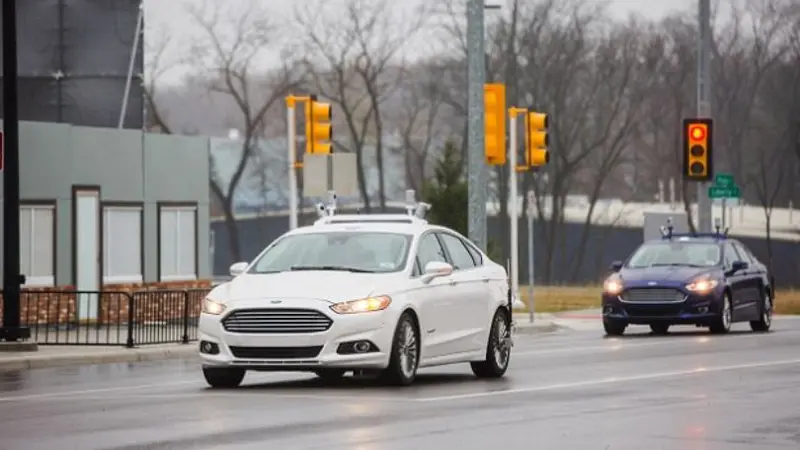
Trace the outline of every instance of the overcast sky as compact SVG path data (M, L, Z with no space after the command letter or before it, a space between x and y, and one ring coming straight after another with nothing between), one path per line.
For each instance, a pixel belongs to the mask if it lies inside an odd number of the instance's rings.
M202 4L205 0L144 0L145 7L148 48L154 48L160 32L168 31L175 43L166 54L166 58L177 58L180 41L187 41L198 35L198 30L184 13L186 4ZM696 8L697 0L588 0L597 2L608 1L613 13L621 18L632 12L639 13L648 18L657 19L668 12ZM295 6L302 6L310 3L319 4L320 0L254 0L261 3L261 7L265 9L271 16L275 15L289 19ZM423 1L434 2L438 0L396 0L395 6L400 9L417 7ZM250 0L224 0L226 5L234 9ZM274 54L270 57L264 57L259 65L265 68L273 63L278 56ZM162 82L173 82L180 78L180 73L174 72L166 75ZM335 14L337 0L329 0L331 14ZM487 0L487 4L505 3L510 0ZM489 11L487 15L497 13ZM712 0L713 4L720 0Z

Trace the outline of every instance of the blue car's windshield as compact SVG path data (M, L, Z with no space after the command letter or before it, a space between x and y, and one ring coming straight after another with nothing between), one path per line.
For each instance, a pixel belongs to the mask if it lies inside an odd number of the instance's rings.
M721 252L719 245L715 243L699 242L657 242L655 243L646 243L639 247L626 264L626 268L644 268L658 266L712 267L720 264Z

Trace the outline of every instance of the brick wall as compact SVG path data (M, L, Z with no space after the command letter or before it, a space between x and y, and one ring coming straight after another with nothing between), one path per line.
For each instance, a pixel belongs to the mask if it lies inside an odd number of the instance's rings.
M109 284L104 286L102 292L76 292L74 286L23 289L21 297L21 318L23 323L30 325L61 324L74 323L79 320L78 299L82 296L85 303L96 305L97 319L85 319L80 321L97 322L108 324L127 323L130 318L130 308L132 304L134 311L133 320L138 323L149 323L180 322L187 312L191 319L199 316L203 298L211 288L211 280L197 280L138 284ZM0 318L2 318L2 304L0 300Z

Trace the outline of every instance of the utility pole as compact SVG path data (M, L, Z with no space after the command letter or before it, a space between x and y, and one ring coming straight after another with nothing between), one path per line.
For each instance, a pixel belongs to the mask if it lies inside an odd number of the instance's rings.
M698 27L697 96L697 117L702 118L712 118L711 103L711 75L710 64L711 42L710 17L710 0L699 0L698 17ZM698 227L698 232L712 232L712 212L711 201L708 195L708 183L701 182L697 183Z
M20 293L24 278L20 271L20 194L19 171L19 138L17 56L16 0L4 0L2 6L3 96L3 140L2 144L3 172L3 210L4 214L3 227L3 318L0 330L0 341L14 342L30 339L30 329L21 325Z
M467 41L468 97L467 101L468 113L467 148L468 190L468 236L482 251L487 251L487 233L486 206L488 195L488 169L484 161L484 93L485 71L484 28L484 0L468 0L467 9Z

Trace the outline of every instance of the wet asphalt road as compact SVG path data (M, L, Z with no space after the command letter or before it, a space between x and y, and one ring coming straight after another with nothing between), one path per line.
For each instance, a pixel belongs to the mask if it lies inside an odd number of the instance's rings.
M710 336L704 329L684 328L666 337L650 336L647 328L633 328L625 338L604 339L600 331L571 331L522 337L518 341L507 378L487 383L473 378L467 365L424 370L414 387L389 390L360 379L324 384L304 374L248 374L242 388L234 391L207 390L196 362L147 363L39 370L18 374L0 374L0 450L71 449L276 449L375 450L418 449L481 449L693 450L800 449L800 320L775 320L773 333L751 334L746 324L735 324L736 332L726 336Z

